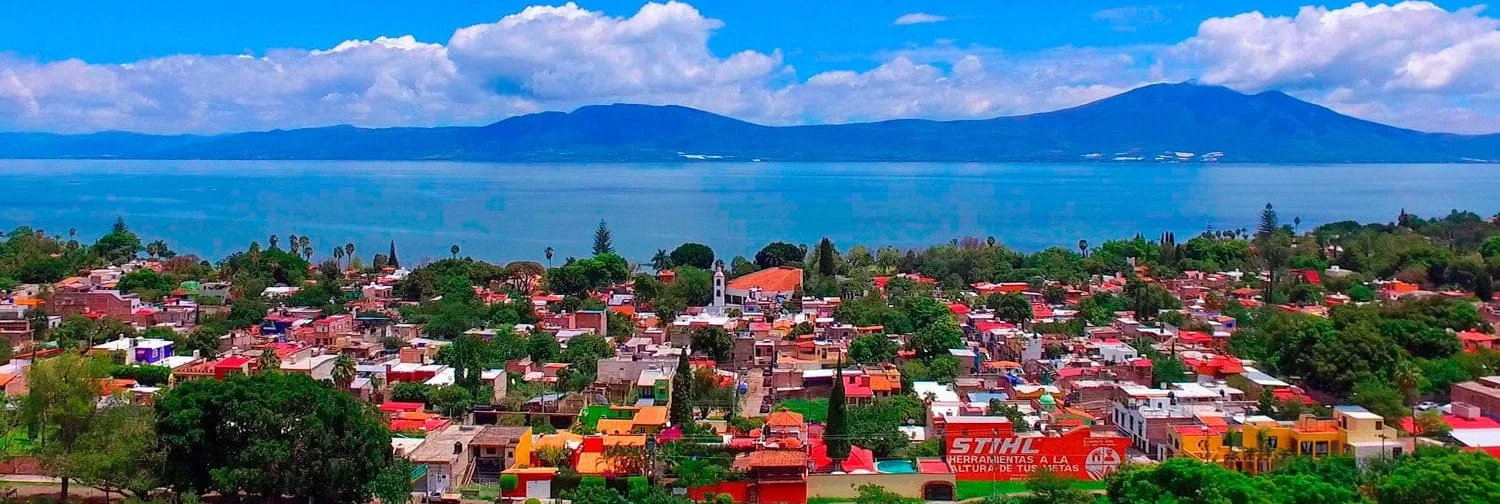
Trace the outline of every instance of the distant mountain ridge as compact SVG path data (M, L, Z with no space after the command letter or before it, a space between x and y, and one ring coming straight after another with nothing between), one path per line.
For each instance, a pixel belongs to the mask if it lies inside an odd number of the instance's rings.
M0 158L69 159L81 158L335 160L450 160L514 162L585 161L651 162L702 159L785 161L1017 161L1146 160L1198 161L1213 152L1226 162L1368 163L1379 162L1500 162L1500 134L1466 135L1414 131L1350 117L1278 92L1244 94L1222 87L1185 83L1151 85L1076 107L1051 112L978 120L902 120L832 125L764 126L686 107L625 104L586 106L569 113L548 112L512 117L485 126L421 128L362 128L339 126L216 135L154 135L120 132L68 135L44 133L0 133Z

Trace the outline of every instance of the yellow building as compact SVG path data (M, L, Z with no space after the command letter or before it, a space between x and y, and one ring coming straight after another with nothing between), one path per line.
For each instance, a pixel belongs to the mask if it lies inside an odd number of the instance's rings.
M1357 406L1343 406L1335 409L1334 418L1318 418L1307 414L1294 421L1278 421L1266 416L1248 416L1239 426L1230 426L1220 417L1203 417L1200 425L1176 426L1171 433L1172 445L1177 455L1221 464L1228 468L1253 473L1270 470L1275 462L1289 457L1347 455L1362 459L1397 455L1411 450L1412 440L1399 438L1399 433L1385 424L1384 419Z

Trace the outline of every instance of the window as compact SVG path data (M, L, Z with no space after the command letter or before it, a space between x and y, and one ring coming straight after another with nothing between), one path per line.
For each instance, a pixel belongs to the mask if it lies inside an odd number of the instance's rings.
M1323 456L1328 454L1329 450L1329 443L1325 441L1320 441L1315 443L1315 455L1319 456Z
M1377 420L1375 424L1375 429L1378 430L1384 430L1383 421L1381 420Z
M1391 455L1394 457L1399 457L1403 454L1403 450L1401 446L1394 446L1391 451Z
M1274 437L1266 437L1266 447L1272 449L1277 448L1278 442L1278 438Z
M1313 442L1301 442L1299 448L1299 454L1310 454L1313 450Z

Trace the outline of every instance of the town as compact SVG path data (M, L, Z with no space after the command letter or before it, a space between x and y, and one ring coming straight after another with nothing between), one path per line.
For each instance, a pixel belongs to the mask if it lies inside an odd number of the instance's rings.
M268 237L217 261L174 252L165 237L140 237L122 220L90 244L74 232L19 227L0 236L0 336L5 337L0 477L8 496L91 494L148 502L280 500L291 502L880 503L939 501L1001 503L1274 502L1500 502L1500 306L1493 294L1500 268L1500 218L1459 211L1431 219L1403 212L1388 223L1338 222L1309 226L1266 205L1255 227L1111 240L1020 253L993 237L965 237L917 251L832 243L770 243L751 257L720 257L706 244L687 242L635 262L616 253L609 223L569 232L594 236L591 256L564 257L548 247L534 259L495 264L467 257L457 245L413 264L395 242L368 249L295 234Z

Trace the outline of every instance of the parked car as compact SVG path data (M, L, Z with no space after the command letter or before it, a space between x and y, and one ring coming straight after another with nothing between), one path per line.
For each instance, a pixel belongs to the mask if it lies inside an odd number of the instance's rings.
M1439 407L1437 403L1429 401L1425 401L1420 403L1416 406L1416 411L1428 411L1433 410Z

